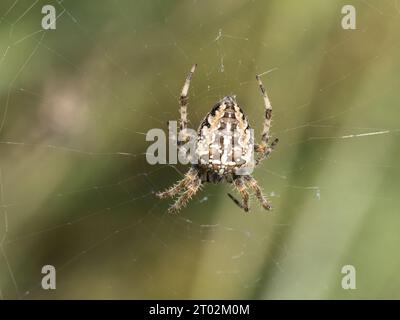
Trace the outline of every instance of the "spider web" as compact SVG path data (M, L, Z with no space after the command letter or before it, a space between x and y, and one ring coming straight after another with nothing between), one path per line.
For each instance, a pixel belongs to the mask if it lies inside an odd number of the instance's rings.
M176 2L148 1L140 4L127 1L109 1L95 7L89 2L6 0L0 6L0 299L67 298L344 298L399 297L396 285L400 280L396 272L400 262L395 254L399 236L395 226L399 222L397 190L399 174L397 141L400 129L398 122L399 52L398 30L400 14L400 1L354 1L357 11L357 30L343 30L340 25L343 0L325 4L311 0L301 6L296 1L276 2L239 1L234 3L201 1ZM181 178L187 167L178 165L149 165L145 159L147 131L152 128L167 129L167 121L179 118L177 98L186 75L193 63L199 63L190 88L189 111L190 125L195 128L214 103L227 94L236 94L257 133L261 133L263 105L254 74L261 74L273 106L272 134L281 140L271 157L255 170L254 175L275 207L272 213L263 211L253 196L250 214L243 214L226 196L229 185L206 185L176 217L165 211L172 200L161 201L154 198L154 192L165 188ZM340 286L342 265L353 264L360 275L355 292L344 291ZM46 4L54 4L57 14L57 29L45 31L41 27L41 7ZM41 268L48 264L56 266L57 290L43 290Z

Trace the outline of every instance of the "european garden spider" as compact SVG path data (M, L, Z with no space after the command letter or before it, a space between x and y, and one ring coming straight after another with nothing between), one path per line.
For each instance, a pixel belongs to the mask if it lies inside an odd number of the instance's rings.
M265 114L261 143L254 144L249 123L247 117L237 103L235 96L227 96L218 102L206 116L199 127L197 135L196 155L199 161L191 167L182 180L164 191L156 193L156 197L163 198L178 196L177 200L169 209L169 213L177 213L201 187L204 182L218 183L223 182L232 183L242 198L242 203L228 192L229 197L241 208L246 212L249 211L249 187L265 209L270 210L271 206L255 179L249 174L239 174L239 169L250 166L256 166L270 154L278 142L278 139L274 139L271 144L269 132L271 126L272 108L265 89L258 74L256 77L264 100ZM186 131L188 122L187 117L188 93L191 79L196 67L194 64L187 77L180 96L180 131ZM236 138L237 140L235 147L227 147ZM257 157L252 157L255 151Z

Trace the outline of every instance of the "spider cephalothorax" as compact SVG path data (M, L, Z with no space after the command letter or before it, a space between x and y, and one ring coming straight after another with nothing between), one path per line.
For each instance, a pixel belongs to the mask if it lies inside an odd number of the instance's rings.
M164 198L178 196L176 201L168 210L173 213L179 211L200 188L203 183L209 182L214 183L225 182L232 183L243 199L242 203L230 194L227 194L236 204L247 212L249 208L249 196L248 187L252 190L265 209L270 210L271 206L259 187L257 182L250 174L253 167L257 165L269 155L278 141L278 138L269 144L270 137L269 132L272 114L272 108L259 76L256 76L264 99L265 113L264 127L261 144L254 144L253 134L246 116L237 103L235 97L227 96L217 103L206 116L199 127L196 148L196 162L180 181L165 191L157 193L158 198ZM186 80L180 98L181 111L180 129L183 133L187 127L187 96L191 79L196 67L194 64ZM253 157L255 152L257 156Z

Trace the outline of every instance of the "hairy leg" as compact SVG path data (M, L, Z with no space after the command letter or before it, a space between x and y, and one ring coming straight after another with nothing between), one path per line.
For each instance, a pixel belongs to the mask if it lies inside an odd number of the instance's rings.
M235 188L239 193L242 199L242 203L229 193L228 194L228 195L234 202L237 205L241 208L246 212L250 211L249 210L249 194L247 190L247 188L242 178L238 178L233 181L233 183Z
M196 179L190 181L190 183L186 185L186 190L180 194L180 195L173 205L168 209L168 212L174 214L178 212L182 207L186 206L186 205L193 195L195 195L200 188L201 186L201 181L199 177L196 177Z
M169 197L173 197L178 194L181 190L185 188L193 181L197 179L197 172L195 169L191 168L185 175L183 179L182 179L172 186L164 191L156 193L156 196L161 199L164 199Z
M249 186L254 192L257 198L260 202L264 209L269 210L273 209L272 208L269 202L266 197L267 196L264 196L261 189L258 184L258 183L253 177L249 176L245 176L244 178Z
M278 139L275 139L269 146L270 134L270 130L272 118L272 106L271 104L264 86L261 80L260 76L257 75L256 78L258 82L264 102L265 113L263 129L261 140L261 143L255 145L255 150L259 155L256 160L256 166L269 155L278 142Z
M190 85L190 82L192 78L194 72L196 68L196 64L194 65L193 65L185 81L185 83L182 89L181 94L179 99L180 103L180 113L181 117L180 122L180 130L182 131L186 129L187 127L188 120L187 119L187 113L188 97L188 93Z
M277 138L269 145L268 145L265 147L259 144L256 144L255 146L255 150L258 154L258 155L255 161L255 165L257 165L268 157L271 152L272 152L279 141L279 139Z
M261 77L257 75L256 77L263 97L265 110L265 115L263 129L261 141L261 146L262 146L266 147L270 138L269 133L271 125L272 113L272 106L269 99L266 91L261 81Z

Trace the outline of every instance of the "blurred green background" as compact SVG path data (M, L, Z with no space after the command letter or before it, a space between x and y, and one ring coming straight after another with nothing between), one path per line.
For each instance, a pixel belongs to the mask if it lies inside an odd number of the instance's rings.
M345 299L400 298L399 134L400 8L399 1L201 1L44 1L2 0L0 6L0 297L4 299L127 299L166 298ZM148 165L144 155L149 144L143 135L151 128L167 129L167 121L178 118L178 98L185 76L193 63L199 63L190 91L189 118L194 129L215 102L233 92L259 135L262 126L263 104L255 79L257 73L274 70L263 76L274 110L272 134L281 140L273 155L253 173L275 206L272 213L264 212L253 198L251 213L245 214L226 196L230 185L206 186L177 217L165 213L171 200L159 201L152 194L174 183L188 168L184 166ZM41 29L41 8L47 3L55 6L58 18L55 31ZM49 263L57 269L57 290L41 289L41 268ZM343 30L341 7L346 4L355 5L357 30ZM349 264L356 268L356 290L341 289L342 267Z

